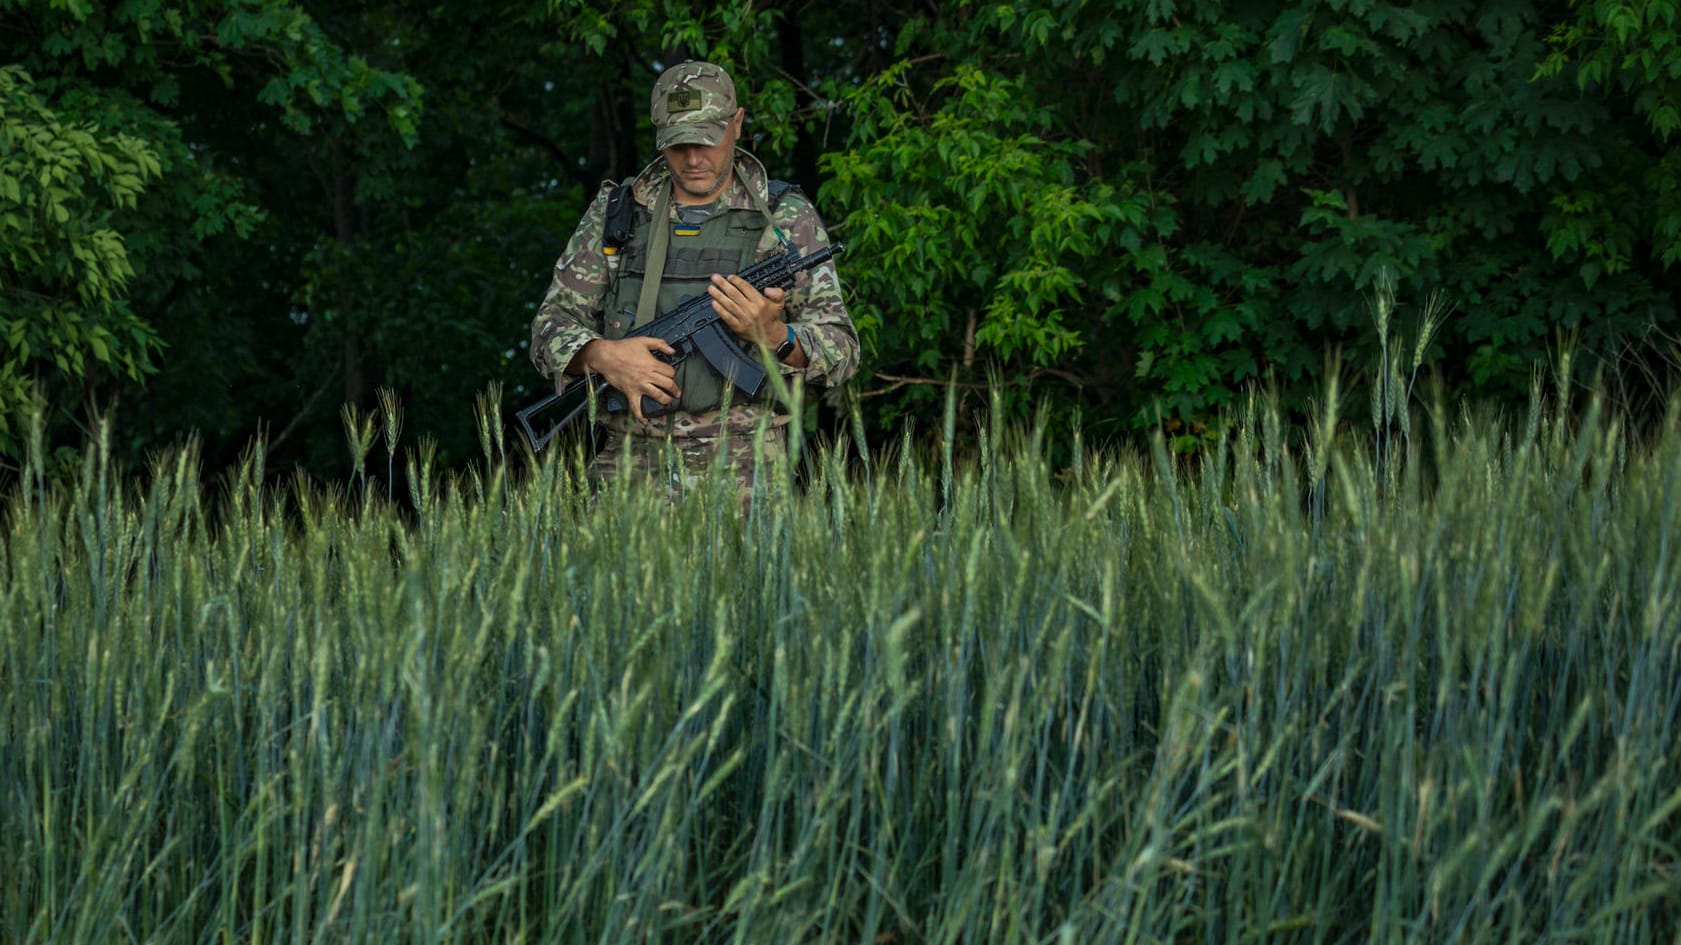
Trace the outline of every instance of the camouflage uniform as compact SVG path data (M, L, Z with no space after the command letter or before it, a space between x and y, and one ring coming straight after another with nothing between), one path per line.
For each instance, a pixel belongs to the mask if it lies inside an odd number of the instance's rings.
M706 471L719 449L726 449L739 484L753 481L753 439L762 423L770 429L764 439L764 456L782 456L788 415L769 400L730 403L726 409L678 410L641 424L628 412L597 415L599 425L611 435L591 466L592 478L610 477L609 470L623 460L677 489ZM552 283L532 323L531 357L538 370L564 387L564 369L583 346L607 332L603 303L617 274L604 250L604 234L611 183L603 185L556 263ZM802 381L831 386L845 382L856 370L859 350L856 331L846 311L834 265L827 263L801 274L787 295L783 315L809 362L802 368L780 363L778 369L786 382ZM816 208L799 190L789 190L773 208L775 228L766 227L757 247L757 260L783 251L776 229L805 254L830 243ZM752 208L768 201L769 176L756 157L738 149L735 153L732 179L720 200L719 212ZM651 163L632 182L631 195L647 218L662 189L671 186L670 173L662 157Z

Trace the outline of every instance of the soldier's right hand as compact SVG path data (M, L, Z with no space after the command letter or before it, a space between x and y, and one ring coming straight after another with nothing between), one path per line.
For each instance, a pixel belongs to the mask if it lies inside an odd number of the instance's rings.
M669 405L682 393L675 382L675 366L655 355L660 353L668 358L675 357L676 350L663 340L655 337L632 337L617 340L597 339L590 342L579 352L588 370L601 375L613 387L625 396L637 421L647 423L642 411L641 398L646 395L661 405Z

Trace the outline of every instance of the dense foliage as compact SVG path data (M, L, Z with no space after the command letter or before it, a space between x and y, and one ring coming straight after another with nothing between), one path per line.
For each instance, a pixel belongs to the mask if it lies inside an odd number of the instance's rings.
M1603 13L1538 3L1198 2L965 6L966 14L907 26L899 41L924 82L889 73L862 92L852 148L828 156L837 182L824 192L848 212L871 265L854 273L865 312L880 312L879 363L904 364L912 351L922 372L970 358L971 348L1012 360L1019 379L1029 365L1061 367L1112 417L1147 421L1158 409L1189 419L1231 402L1244 383L1263 373L1291 382L1316 377L1332 344L1358 351L1373 344L1365 298L1388 271L1409 300L1440 291L1458 307L1433 351L1455 384L1495 393L1521 389L1563 331L1608 362L1653 328L1674 331L1675 167L1659 92L1672 86L1676 56L1666 40L1625 35L1669 56L1643 71L1591 65L1614 55L1598 47L1574 84L1558 78ZM1641 4L1642 24L1674 30L1675 4Z
M0 107L0 455L19 456L16 423L37 383L53 407L55 440L75 439L94 408L116 412L119 454L130 457L198 430L213 462L226 463L254 431L266 428L273 466L342 472L336 417L345 402L369 410L380 387L395 390L452 465L472 455L471 397L495 380L526 400L542 385L524 357L526 324L576 216L600 180L631 174L651 153L644 96L658 65L686 54L725 60L742 78L755 146L777 172L812 191L851 251L843 271L869 355L856 390L871 426L890 425L954 382L967 391L1000 379L1017 413L1042 400L1107 435L1156 424L1199 431L1257 377L1276 377L1293 404L1318 386L1330 351L1376 360L1366 300L1386 272L1406 300L1440 292L1455 308L1428 353L1453 390L1512 396L1564 338L1602 366L1660 388L1673 364L1681 225L1676 2L1280 0L1241 4L1163 0L722 5L641 0L604 6L572 0L412 5L379 0L1 1Z

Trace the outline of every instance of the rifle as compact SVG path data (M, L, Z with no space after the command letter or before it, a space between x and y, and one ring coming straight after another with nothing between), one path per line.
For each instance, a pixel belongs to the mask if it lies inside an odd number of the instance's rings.
M767 378L766 372L724 326L708 294L683 297L674 308L627 333L625 337L659 337L676 350L670 357L656 352L655 356L675 366L697 351L723 377L751 398L758 396ZM588 407L591 400L600 397L607 412L618 412L628 409L626 397L603 381L598 381L592 393L540 436L534 430L531 419L586 386L590 379L586 376L571 381L564 387L515 413L534 451L539 451ZM796 248L774 255L743 270L739 275L760 292L772 286L787 290L793 286L797 274L828 261L844 252L844 245L836 244L802 256ZM677 408L642 396L643 415L650 418L668 413Z

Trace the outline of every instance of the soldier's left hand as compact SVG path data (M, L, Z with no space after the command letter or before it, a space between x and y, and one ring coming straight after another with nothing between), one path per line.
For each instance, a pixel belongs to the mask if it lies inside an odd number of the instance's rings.
M727 328L748 341L774 349L785 340L787 330L782 319L782 313L786 300L784 291L777 287L768 287L762 293L738 275L714 274L708 288L714 307Z

